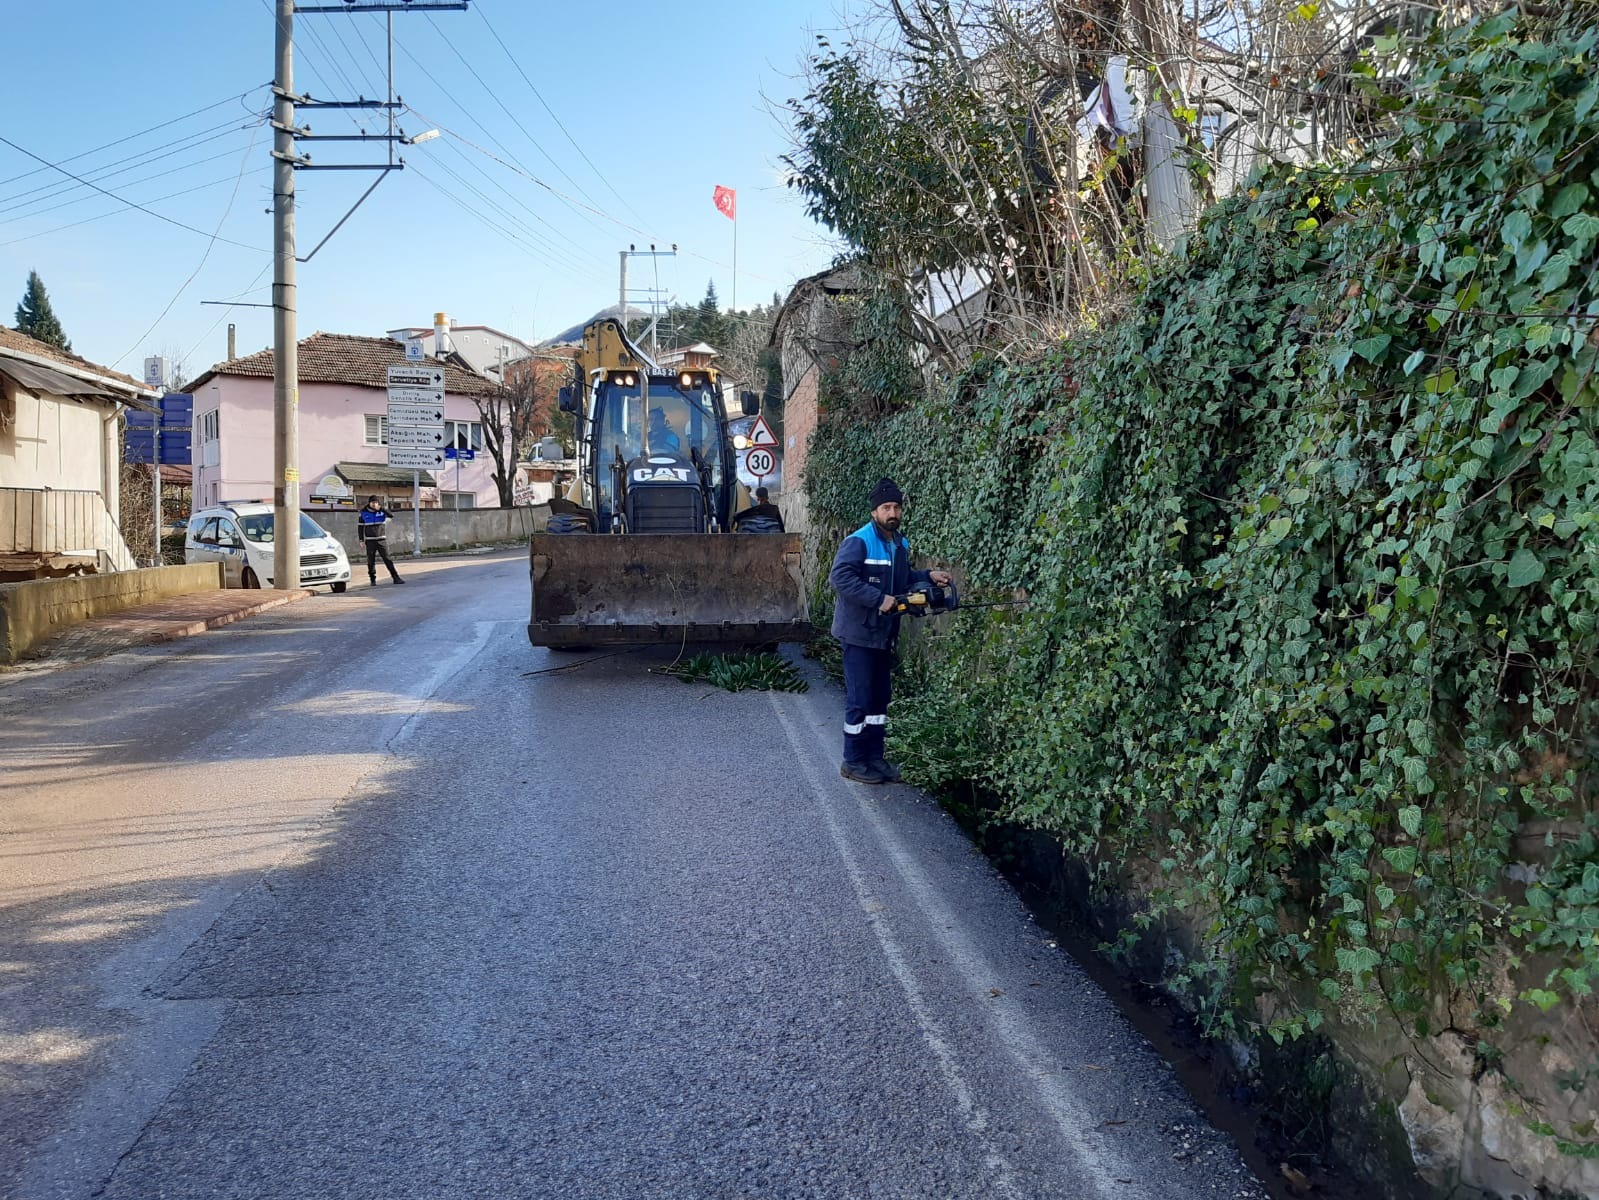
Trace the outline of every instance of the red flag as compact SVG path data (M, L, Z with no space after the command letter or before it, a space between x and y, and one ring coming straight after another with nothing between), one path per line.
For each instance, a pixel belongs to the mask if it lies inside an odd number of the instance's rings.
M713 201L718 211L731 220L736 220L736 190L717 185L714 191Z

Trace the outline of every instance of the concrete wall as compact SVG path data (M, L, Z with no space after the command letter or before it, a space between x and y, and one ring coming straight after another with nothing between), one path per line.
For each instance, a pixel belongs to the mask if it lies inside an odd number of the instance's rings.
M438 550L501 542L518 542L545 528L550 513L546 506L529 506L505 509L425 510L420 512L423 550ZM357 513L353 511L326 512L312 511L308 515L343 544L357 575L361 572L356 561L365 562L365 552L356 537ZM390 556L411 553L414 548L413 512L396 512L387 529Z
M222 564L211 563L124 571L111 574L0 584L0 664L13 662L40 641L63 627L97 616L118 612L136 605L178 595L222 587Z

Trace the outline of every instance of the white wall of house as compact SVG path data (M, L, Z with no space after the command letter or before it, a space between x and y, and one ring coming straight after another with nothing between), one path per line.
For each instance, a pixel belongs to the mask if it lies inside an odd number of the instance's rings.
M108 401L90 398L80 400L32 393L6 380L8 400L4 409L10 420L0 419L0 486L18 488L41 488L103 492L105 484L106 426L116 414L117 406Z

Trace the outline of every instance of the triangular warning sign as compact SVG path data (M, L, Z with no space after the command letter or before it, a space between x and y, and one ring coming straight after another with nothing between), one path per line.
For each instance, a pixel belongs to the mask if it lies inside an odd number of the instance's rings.
M749 444L753 447L777 447L779 443L763 416L757 416L748 435Z

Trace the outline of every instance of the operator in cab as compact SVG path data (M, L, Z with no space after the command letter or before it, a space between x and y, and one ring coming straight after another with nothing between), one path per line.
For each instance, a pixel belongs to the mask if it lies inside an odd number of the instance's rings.
M910 566L910 548L900 532L905 497L892 479L882 478L870 493L871 520L842 541L828 578L837 598L831 631L842 645L846 695L842 777L866 784L897 782L901 772L885 758L886 721L891 694L892 669L900 622L896 599L916 583L951 584L950 573L940 570L915 570Z
M662 408L652 407L649 416L649 447L653 452L677 454L681 452L681 441L677 433L673 431Z

